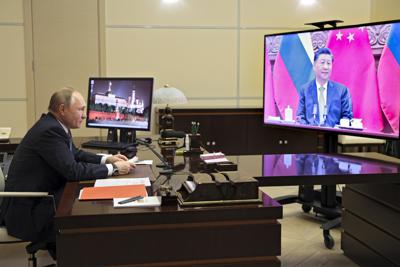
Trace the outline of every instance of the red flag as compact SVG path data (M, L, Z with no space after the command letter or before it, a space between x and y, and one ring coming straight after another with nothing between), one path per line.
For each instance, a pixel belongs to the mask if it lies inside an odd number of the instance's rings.
M378 75L379 89L382 109L394 133L397 135L399 134L400 98L400 53L399 49L400 39L400 23L394 23L391 27L391 32L384 48L379 62Z
M361 118L363 122L363 127L367 130L381 132L383 128L383 119L380 104L375 63L370 44L367 29L363 27L358 28L354 28L335 30L330 31L328 38L327 47L331 48L334 58L331 80L339 82L348 87L352 99L353 107L353 114L354 118Z

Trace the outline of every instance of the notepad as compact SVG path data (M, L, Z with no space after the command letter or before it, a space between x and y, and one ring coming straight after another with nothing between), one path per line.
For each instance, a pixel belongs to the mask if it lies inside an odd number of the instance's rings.
M97 179L95 182L94 187L113 186L132 185L143 184L146 186L151 186L151 183L149 178L147 177L143 177L145 178L115 178Z
M140 196L147 197L147 193L146 188L144 184L137 185L113 186L91 187L86 187L82 189L79 196L79 200L102 200L118 198L128 198L134 196Z
M114 198L113 202L115 208L128 207L156 207L161 205L161 196L151 196L149 197L145 197L142 199L131 202L130 202L123 204L119 204L119 202L126 199L127 198Z
M228 162L229 160L224 156L226 155L220 152L216 152L218 153L209 153L200 155L200 157L204 162L208 164L213 163Z

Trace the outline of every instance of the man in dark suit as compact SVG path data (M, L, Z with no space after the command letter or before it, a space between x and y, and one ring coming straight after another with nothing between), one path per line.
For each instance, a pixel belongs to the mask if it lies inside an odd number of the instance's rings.
M75 90L67 87L53 94L48 107L49 112L43 115L27 133L17 148L10 166L6 183L5 191L37 191L47 192L55 197L55 202L58 203L66 183L70 181L92 180L106 177L115 174L127 174L134 168L123 155L101 156L80 150L75 147L71 138L70 129L80 128L82 122L85 117L84 112L86 104L81 94ZM4 222L9 234L27 241L48 243L49 252L54 253L56 232L53 219L54 213L54 205L52 200L47 198L10 198L3 201L1 209L0 222Z
M342 84L329 80L331 74L333 61L333 55L329 48L321 48L315 53L313 68L315 75L315 79L302 86L299 93L299 102L297 112L296 114L298 122L304 124L325 126L332 127L340 123L340 119L345 118L350 120L353 118L352 103L348 88L347 88Z

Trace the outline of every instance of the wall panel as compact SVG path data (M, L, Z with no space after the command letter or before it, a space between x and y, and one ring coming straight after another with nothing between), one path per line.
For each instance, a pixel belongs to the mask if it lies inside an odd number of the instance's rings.
M18 23L22 23L23 21L23 7L22 9L23 4L22 0L0 0L0 23L14 23L12 24Z
M26 93L25 58L23 9L22 0L15 1L11 0L0 0L0 57L1 61L0 68L0 79L1 83L0 90L0 127L12 127L12 132L11 137L19 137L23 135L27 128Z
M0 34L1 38L0 47L0 56L1 60L0 69L1 84L0 89L0 98L13 98L13 99L17 98L21 101L26 101L25 74L25 64L24 41L24 34L22 26L0 26Z
M369 21L370 17L370 1L362 0L355 0L351 1L343 0L318 0L316 4L312 6L301 6L298 0L284 0L276 1L254 0L240 0L240 25L244 27L258 27L279 28L296 29L305 28L304 23L337 19L343 20L347 24L363 23Z
M107 76L155 76L155 89L167 83L182 90L187 97L236 97L236 91L237 48L236 37L236 31L228 30L198 29L193 30L183 29L122 29L108 28L106 34L107 60Z
M35 116L37 120L42 113L47 111L47 108L50 97L55 91L65 86L71 86L80 91L85 98L87 97L88 79L91 76L99 76L99 61L98 10L97 0L90 0L82 1L76 0L62 1L42 0L32 2L34 50L35 70ZM98 130L86 129L83 124L83 127L76 131L75 135L87 135L100 132Z
M372 0L372 5L371 20L374 21L392 20L396 20L400 19L400 1L398 0Z
M115 25L135 26L142 25L175 26L191 27L196 26L208 27L212 26L227 27L235 27L237 22L237 0L186 0L171 4L167 4L160 0L121 0L117 1L106 1L106 14L108 26Z
M0 102L0 112L1 116L0 123L0 127L8 126L6 127L12 127L11 137L21 137L25 135L27 128L27 118L26 101L11 101L13 100L4 101L4 100Z

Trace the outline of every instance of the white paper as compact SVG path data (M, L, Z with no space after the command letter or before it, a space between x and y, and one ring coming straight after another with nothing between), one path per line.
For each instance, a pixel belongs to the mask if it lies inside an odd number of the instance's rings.
M215 153L205 153L200 155L200 158L204 160L207 159L223 158L226 156L221 152L217 152Z
M133 185L143 184L146 186L151 186L150 180L149 177L146 177L142 178L113 178L101 179L97 179L94 185L94 187L110 186L114 186Z
M138 161L138 157L136 156L128 160L129 163L134 163L135 165Z
M139 160L138 157L137 158L136 156L128 160L128 162L133 163L136 165L151 165L153 164L153 160Z
M151 165L153 164L153 160L143 160L135 162L135 165Z
M123 204L119 204L117 203L121 201L126 199L128 198L114 198L113 200L113 204L115 208L124 207L156 207L161 205L161 196L151 196L149 197L145 197L142 199L130 202Z
M209 159L203 161L206 163L215 163L226 162L230 161L226 158L218 158L214 159Z

